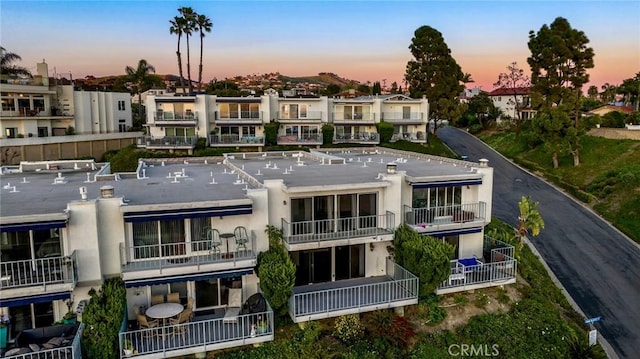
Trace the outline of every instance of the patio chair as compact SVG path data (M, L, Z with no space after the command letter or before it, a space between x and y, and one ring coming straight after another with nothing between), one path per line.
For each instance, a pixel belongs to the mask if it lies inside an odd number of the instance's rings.
M184 341L188 328L188 325L184 324L187 323L191 320L192 315L192 311L188 309L184 309L181 313L178 314L177 318L169 318L169 322L172 327L171 332L172 335L180 335Z
M194 308L194 299L192 297L188 297L187 302L186 309L193 310Z
M137 317L139 329L150 329L155 328L159 326L159 322L156 320L147 320L147 317L144 315L138 315ZM146 337L150 337L154 336L156 331L154 330L145 330L142 335Z
M220 248L222 245L222 240L221 240L219 231L216 229L209 229L207 235L207 240L209 241L210 245L210 253L219 253L221 252Z
M177 292L173 293L171 293L167 294L167 302L170 303L180 303L179 293Z
M239 315L242 304L242 288L228 288L228 301L227 306L223 320L223 323L237 323L237 316Z
M153 295L151 299L151 306L159 304L164 303L164 295L160 294L161 295Z
M246 228L242 226L239 226L234 229L234 234L236 242L237 248L236 246L236 251L240 251L240 248L244 248L244 250L247 250L246 244L249 240L249 237L248 237Z

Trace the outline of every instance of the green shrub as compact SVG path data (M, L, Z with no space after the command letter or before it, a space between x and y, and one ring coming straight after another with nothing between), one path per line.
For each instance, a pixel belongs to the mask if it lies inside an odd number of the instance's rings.
M349 314L351 315L340 316L335 320L333 336L341 340L346 343L349 343L354 341L359 340L363 337L364 333L364 328L360 321L360 318L358 314Z
M70 126L66 129L65 134L68 135L75 135L75 128L72 126Z
M107 359L120 357L119 338L118 334L126 312L126 290L123 282L121 278L118 277L105 280L102 290L90 292L91 298L83 311L82 320L86 325L82 338L83 356L88 358Z
M392 124L385 122L380 122L375 124L379 135L380 137L380 143L389 143L393 135L394 131L394 127Z
M507 304L510 302L510 298L507 293L507 292L504 288L500 287L498 287L497 292L497 299L500 303Z
M267 147L268 146L273 145L277 145L277 138L279 126L279 122L277 121L272 121L264 125L264 134Z
M468 132L472 134L476 134L482 131L482 125L478 124L474 124L470 126L469 125Z
M434 326L440 323L446 319L447 313L445 309L440 307L435 304L430 304L428 308L429 312L428 313L428 325L433 326Z
M331 124L324 124L321 129L322 130L323 140L323 144L326 145L330 145L333 143L334 131L334 126Z
M260 286L263 291L266 298L275 312L281 315L286 314L288 301L295 283L295 278L296 268L289 256L282 242L282 230L271 226L267 226L266 232L269 238L269 250L258 255L257 262L257 273L260 280Z
M392 312L388 310L379 310L371 313L367 318L367 322L366 327L370 334L374 339L378 339L392 346L400 347L404 347L415 334L412 324L404 317L397 316Z
M458 306L462 306L466 305L469 301L468 297L462 294L455 294L453 300L454 298L454 303Z
M482 293L479 293L476 297L474 301L474 305L479 308L484 308L489 302L489 298L486 294Z
M207 148L207 139L204 137L199 137L196 144L195 149L196 150L202 150L206 148Z

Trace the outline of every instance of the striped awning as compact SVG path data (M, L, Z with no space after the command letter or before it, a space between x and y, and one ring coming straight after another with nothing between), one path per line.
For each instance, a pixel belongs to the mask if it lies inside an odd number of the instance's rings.
M252 204L244 204L240 205L197 208L174 209L151 211L129 212L124 212L124 218L125 222L141 222L165 220L171 220L191 218L203 218L221 216L227 216L251 214L252 212Z
M445 181L425 182L415 182L411 184L413 188L428 188L449 187L453 187L469 185L479 185L483 183L481 177L476 179L472 179L452 180Z
M55 228L62 228L66 227L67 221L66 219L61 219L57 220L53 220L37 222L15 223L0 224L0 232L13 232L33 230L39 230Z
M147 278L141 279L125 280L125 285L127 288L144 286L149 286L181 282L194 281L211 280L209 279L226 278L239 277L253 273L253 268L247 269L201 273L197 273L162 277Z
M61 292L59 293L49 293L37 295L33 295L24 297L11 298L5 299L0 299L0 307L12 307L26 305L33 303L37 303L50 302L56 300L60 300L69 299L71 296L71 292Z

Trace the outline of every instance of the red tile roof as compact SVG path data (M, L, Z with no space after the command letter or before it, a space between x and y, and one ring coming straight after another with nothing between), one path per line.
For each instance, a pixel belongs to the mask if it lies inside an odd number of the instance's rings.
M530 92L530 87L520 87L516 88L499 88L492 91L487 95L489 96L495 96L518 95L528 95Z
M597 110L603 110L616 111L626 113L631 113L635 111L632 107L626 106L605 105L591 110L591 112L599 111Z

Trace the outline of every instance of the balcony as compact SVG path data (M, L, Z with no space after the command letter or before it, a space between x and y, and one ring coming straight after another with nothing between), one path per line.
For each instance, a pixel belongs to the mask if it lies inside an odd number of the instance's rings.
M77 268L76 253L75 251L69 256L60 256L18 261L4 260L0 263L0 298L4 299L8 298L54 292L70 291L74 289L77 282Z
M72 324L58 325L46 327L40 327L33 329L26 329L19 333L14 343L6 351L17 348L23 348L30 349L29 346L35 344L40 346L44 343L48 343L48 339L60 338L63 339L60 346L48 349L42 347L38 352L24 351L20 351L25 354L9 355L5 354L3 358L20 359L34 359L45 358L68 359L82 358L81 345L81 338L86 324ZM51 347L56 345L50 343Z
M333 123L337 125L342 124L375 124L375 113L359 113L337 112L333 112Z
M394 124L422 124L427 122L424 119L423 113L417 112L406 113L400 112L383 112L382 116L383 122L388 122Z
M391 142L395 142L400 140L404 140L419 143L427 143L426 138L424 132L420 131L416 131L418 132L407 132L395 133L392 135Z
M224 134L220 135L209 135L210 147L241 147L264 146L265 144L265 136L241 136L234 134Z
M317 123L322 122L322 111L306 111L308 112L298 114L294 114L283 112L278 112L277 116L279 123Z
M274 325L273 312L268 303L266 312L247 314L224 318L219 315L207 316L196 316L193 321L182 324L161 326L150 329L144 329L121 332L119 338L121 358L125 358L123 345L126 340L130 341L137 353L133 355L137 358L154 359L181 356L187 356L198 353L272 341L274 337ZM264 324L256 327L259 322Z
M290 223L283 218L282 221L283 235L286 247L290 251L329 247L365 243L384 240L392 240L395 227L395 218L394 213L388 211L384 214L366 216L362 216L334 219L318 220L295 222Z
M386 263L386 275L373 277L352 279L295 287L289 301L289 313L292 319L296 323L351 314L416 304L418 300L418 278L403 268L387 258Z
M333 140L333 144L344 143L369 144L379 144L380 138L378 133L372 133L362 132L355 135L347 134L336 134Z
M256 265L257 252L255 234L251 232L249 241L246 245L246 249L238 250L233 239L222 240L222 244L216 249L211 247L211 241L198 241L145 245L126 245L120 242L120 257L123 279L127 280L171 274L182 274L201 271L208 271L225 270L239 268L250 268Z
M438 295L450 293L515 283L517 271L517 261L514 257L514 247L502 241L485 236L483 246L483 259L471 258L452 260L449 278L437 287L436 292Z
M217 110L215 114L216 120L215 118L216 125L231 124L263 124L263 116L262 111L243 111L223 113Z
M194 148L197 142L198 138L197 136L186 137L180 136L150 137L152 136L143 136L137 138L136 141L137 146L140 147L150 149L185 149L190 150Z
M198 121L198 112L188 110L184 112L178 112L156 111L154 114L154 124L157 126L164 126L187 125L196 126Z
M279 135L277 138L277 144L280 145L305 145L303 146L312 145L323 145L323 138L322 134L306 134L298 136L297 134L287 135Z
M483 227L486 223L486 202L479 202L477 203L442 206L427 208L414 208L404 205L405 222L416 230L421 233L426 233L445 230L461 229L477 227Z

